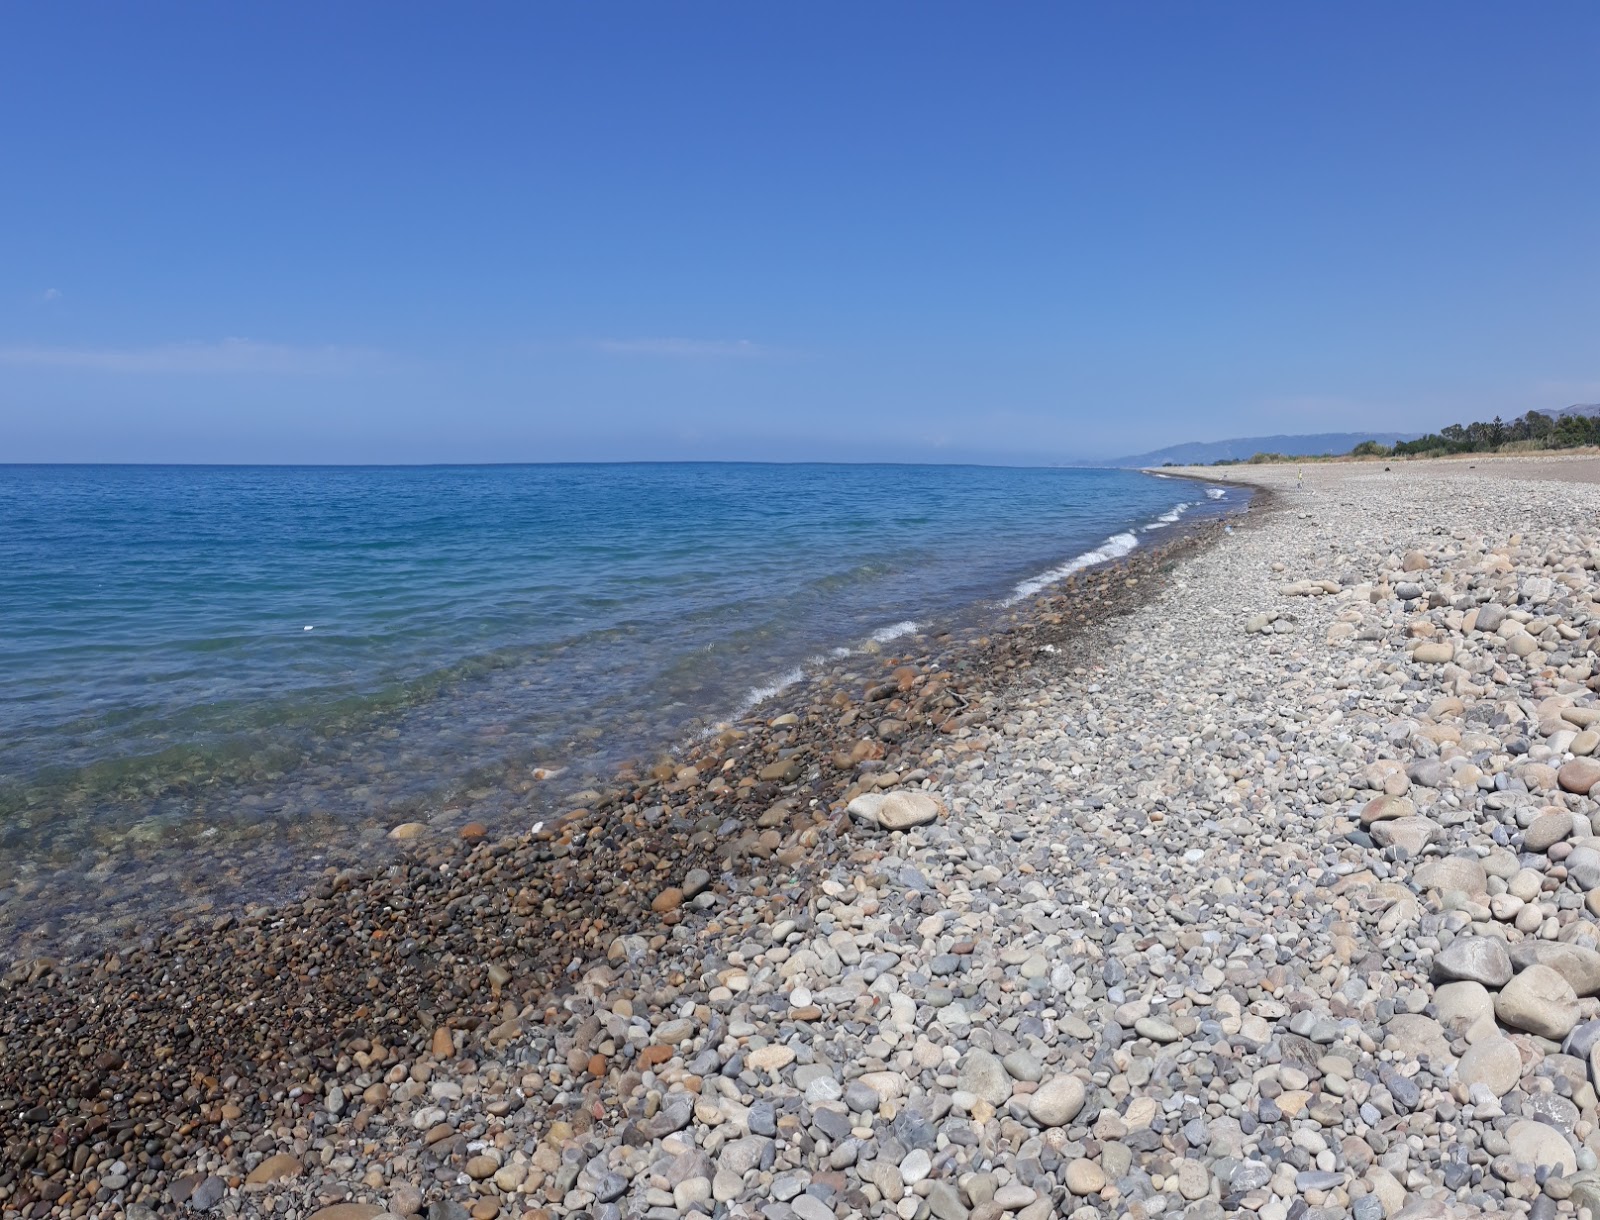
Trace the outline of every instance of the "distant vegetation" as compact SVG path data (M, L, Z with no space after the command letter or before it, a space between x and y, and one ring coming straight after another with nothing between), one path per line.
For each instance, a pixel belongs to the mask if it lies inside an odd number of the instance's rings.
M1273 452L1260 452L1246 459L1221 459L1211 464L1218 466L1227 466L1243 464L1268 464L1298 461L1311 461L1324 460L1342 455L1328 454L1306 455L1296 455ZM1377 442L1362 442L1363 446Z
M1507 453L1600 446L1600 407L1576 407L1553 415L1531 410L1507 423L1497 416L1492 421L1449 425L1438 432L1387 446L1373 439L1359 443L1347 454L1290 455L1278 453L1258 453L1247 459L1222 459L1212 465L1256 464L1326 460L1342 457L1434 457L1473 453Z
M1439 432L1396 444L1391 451L1398 456L1434 456L1446 454L1568 448L1600 444L1600 416L1573 412L1554 417L1534 410L1507 423L1496 417L1491 421L1449 425Z

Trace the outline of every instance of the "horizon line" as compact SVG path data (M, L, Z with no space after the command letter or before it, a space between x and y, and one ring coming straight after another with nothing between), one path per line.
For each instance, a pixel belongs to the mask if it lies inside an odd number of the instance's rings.
M435 469L600 466L753 465L764 466L895 466L970 467L998 469L1142 469L1136 466L1119 466L1113 461L1096 462L1085 460L1047 464L969 461L905 461L883 460L855 461L831 459L800 460L691 458L687 459L588 459L557 461L453 462L329 462L75 461L0 462L0 470L32 468L199 469Z

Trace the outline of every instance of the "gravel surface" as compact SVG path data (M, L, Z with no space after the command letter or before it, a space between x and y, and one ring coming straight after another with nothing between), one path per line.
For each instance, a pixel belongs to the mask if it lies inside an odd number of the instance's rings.
M0 993L0 1208L25 1214L373 1217L901 1217L905 1220L1252 1214L1271 1220L1600 1213L1600 1062L1600 659L1600 487L1433 463L1321 466L1214 471L1278 489L1227 537L1085 576L990 633L822 684L794 716L705 747L697 759L514 844L417 841L412 857L377 877L336 876L302 904L181 929L121 955L74 963L18 961Z

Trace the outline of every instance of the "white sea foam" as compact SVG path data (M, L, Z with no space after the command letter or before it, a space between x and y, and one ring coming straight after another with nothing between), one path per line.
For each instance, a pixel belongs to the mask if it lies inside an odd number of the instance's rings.
M1171 510L1159 516L1156 520L1141 527L1141 532L1151 532L1164 529L1177 522L1193 505L1187 502L1181 502Z
M1210 499L1217 500L1225 497L1227 493L1224 488L1216 487L1212 486L1205 489L1206 494Z
M802 665L793 667L772 681L752 688L741 701L733 715L733 719L737 720L749 714L765 702L805 679L808 666L814 668L824 666L831 659L842 659L854 655L859 650L847 647L834 647L825 655L812 656ZM920 629L921 624L913 620L903 620L873 631L869 638L872 643L880 645ZM707 734L717 731L726 725L718 724L706 730Z
M920 624L912 620L904 620L878 629L872 632L870 638L875 642L881 644L889 642L902 636L918 630Z
M740 704L733 719L742 718L763 703L803 680L805 675L802 667L797 666L789 670L773 681L753 688Z
M1132 552L1138 545L1137 536L1129 531L1111 536L1101 546L1086 552L1065 563L1015 585L1013 594L1001 604L1010 606L1081 570L1122 557Z

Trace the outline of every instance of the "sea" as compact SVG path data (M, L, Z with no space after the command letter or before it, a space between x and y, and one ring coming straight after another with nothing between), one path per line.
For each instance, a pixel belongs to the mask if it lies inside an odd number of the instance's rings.
M536 805L602 782L625 760L653 761L725 721L760 710L816 666L1020 601L1077 569L1125 554L1183 520L1234 509L1244 492L1122 470L956 466L708 463L392 467L0 466L0 929L51 919L54 905L93 912L98 895L118 887L156 896L181 873L183 847L218 835L269 844L282 830L332 837L456 810L509 830Z

